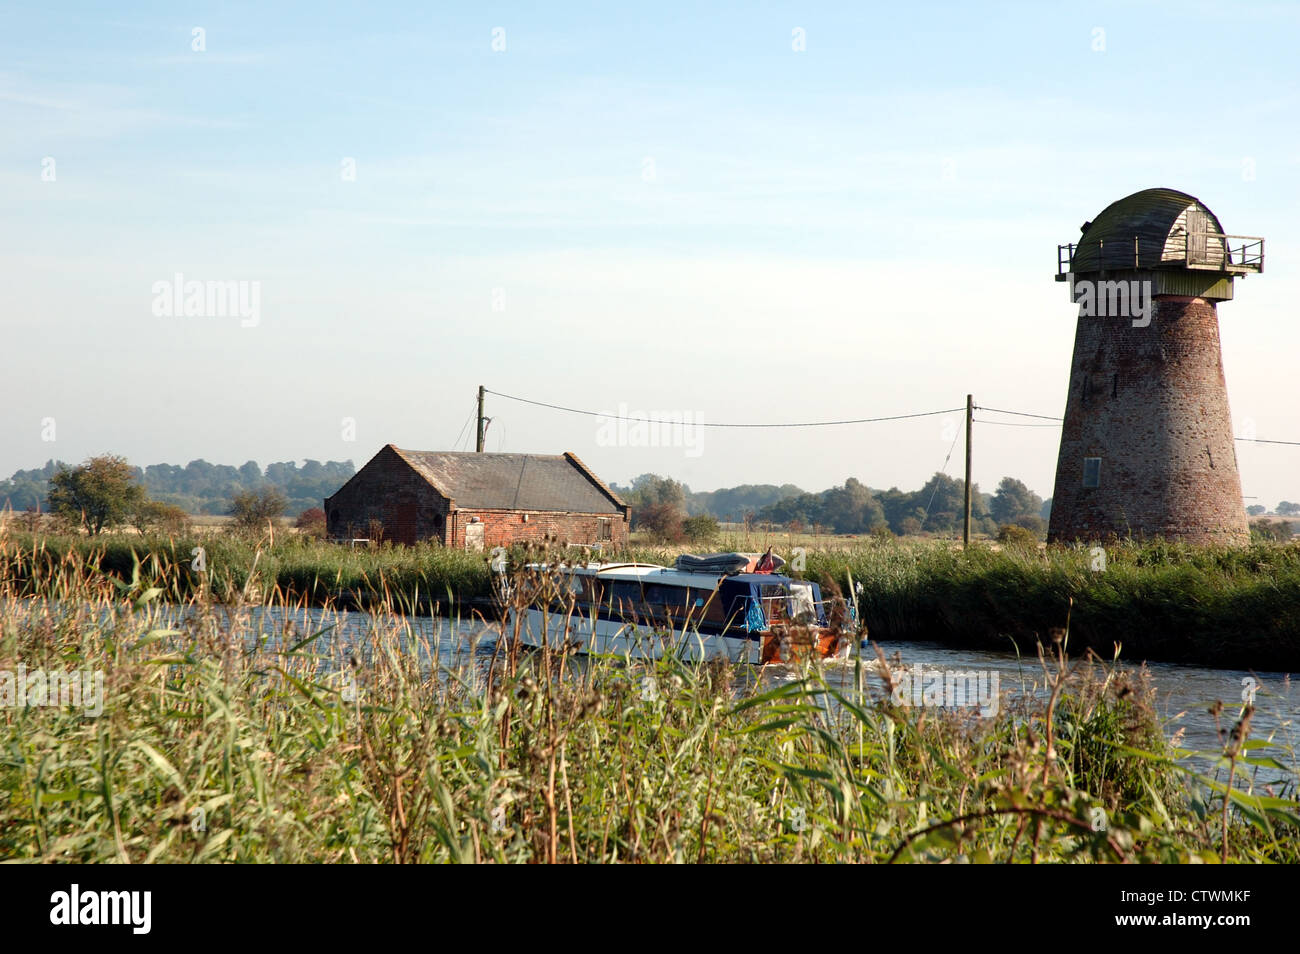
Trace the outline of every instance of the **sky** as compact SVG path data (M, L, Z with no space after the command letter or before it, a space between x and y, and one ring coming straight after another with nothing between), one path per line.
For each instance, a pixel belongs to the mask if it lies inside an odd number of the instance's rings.
M1218 309L1235 434L1300 442L1291 366L1298 351L1300 216L1300 5L1281 3L767 4L5 3L0 27L0 473L112 452L136 464L351 459L359 466L387 443L414 449L472 449L475 389L487 386L488 451L577 454L607 481L625 483L644 471L670 475L701 491L747 483L792 483L816 491L854 477L873 487L917 488L937 469L962 476L961 411L884 423L791 429L697 428L691 424L835 421L963 408L969 392L982 407L1062 415L1076 314L1055 274L1057 249L1110 202L1146 187L1174 187L1203 199L1231 233L1266 237L1266 267ZM1050 496L1060 432L983 422L1035 420L977 412L973 478L988 492L1007 474ZM1246 503L1300 499L1300 446L1237 444ZM588 411L684 420L685 427L646 429L508 400L499 394ZM243 297L227 307L206 292L230 281Z

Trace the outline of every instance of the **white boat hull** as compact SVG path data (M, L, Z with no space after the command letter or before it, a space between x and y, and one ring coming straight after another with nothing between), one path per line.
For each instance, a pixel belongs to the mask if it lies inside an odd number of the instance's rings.
M762 649L761 637L750 638L744 632L734 636L685 631L670 633L619 621L587 617L576 613L571 616L535 609L527 609L518 630L522 645L540 648L544 639L553 649L567 644L575 644L581 652L622 656L637 659L656 659L669 656L695 661L726 659L734 663L759 663ZM514 634L514 615L513 610L506 631L507 635Z

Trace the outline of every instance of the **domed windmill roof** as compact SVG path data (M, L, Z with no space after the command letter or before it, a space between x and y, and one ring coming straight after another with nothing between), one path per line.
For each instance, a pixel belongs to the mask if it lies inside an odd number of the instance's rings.
M1181 191L1164 188L1154 188L1137 192L1111 203L1093 221L1085 224L1071 260L1072 271L1076 274L1112 269L1151 268L1161 266L1184 266L1187 261L1188 212L1205 216L1205 232L1222 235L1224 231L1216 215L1195 197ZM1220 241L1218 249L1221 258L1223 249Z

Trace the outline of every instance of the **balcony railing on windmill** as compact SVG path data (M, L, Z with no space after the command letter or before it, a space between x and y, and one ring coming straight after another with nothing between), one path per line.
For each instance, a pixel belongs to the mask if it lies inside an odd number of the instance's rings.
M1149 253L1144 259L1138 237L1134 237L1131 244L1126 241L1112 242L1112 251L1107 253L1105 240L1099 240L1097 258L1105 269L1116 269L1179 265L1189 268L1222 271L1237 274L1261 273L1264 261L1264 239L1259 237L1209 233L1191 234L1170 235L1163 246L1159 261L1152 261ZM1058 281L1063 281L1073 269L1073 259L1079 246L1076 242L1058 246Z
M1220 233L1184 233L1176 236L1171 235L1165 246L1163 260L1179 262L1189 268L1221 271L1242 274L1262 272L1264 261L1264 239L1260 237L1232 235Z

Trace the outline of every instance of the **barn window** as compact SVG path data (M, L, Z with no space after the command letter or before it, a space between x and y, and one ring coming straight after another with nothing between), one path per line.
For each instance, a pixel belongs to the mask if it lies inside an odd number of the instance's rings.
M612 524L610 518L597 518L597 542L607 542L612 540Z
M1101 464L1101 457L1084 457L1083 476L1083 487L1088 488L1099 488Z

